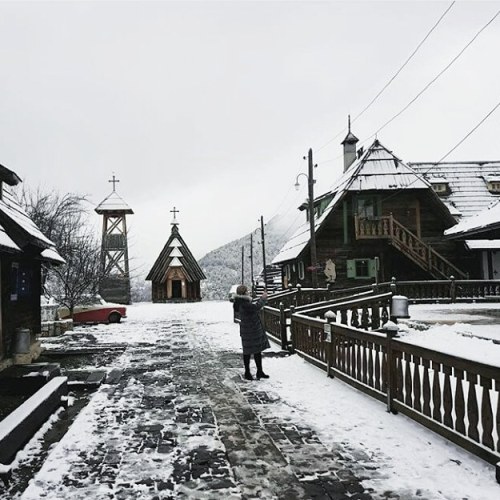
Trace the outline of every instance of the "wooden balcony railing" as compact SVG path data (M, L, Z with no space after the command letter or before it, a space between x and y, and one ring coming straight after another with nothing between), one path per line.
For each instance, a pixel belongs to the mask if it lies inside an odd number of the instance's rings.
M423 269L427 271L434 277L438 279L448 278L452 275L459 279L465 279L467 275L399 222L391 215L388 216L376 217L371 218L355 217L355 229L356 239L388 239L390 243Z

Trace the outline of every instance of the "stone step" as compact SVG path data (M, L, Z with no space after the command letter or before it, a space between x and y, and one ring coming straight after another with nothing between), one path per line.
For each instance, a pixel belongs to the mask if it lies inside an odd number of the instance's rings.
M60 364L52 363L33 363L22 365L14 365L0 372L0 394L33 394L53 378L61 375Z
M37 391L8 416L0 422L0 464L7 465L12 461L16 454L31 438L35 433L54 411L63 404L66 404L67 388L67 378L58 376L53 378Z
M106 378L107 374L107 370L69 370L64 373L68 378L68 385L70 389L85 389L92 390L96 389L103 383Z

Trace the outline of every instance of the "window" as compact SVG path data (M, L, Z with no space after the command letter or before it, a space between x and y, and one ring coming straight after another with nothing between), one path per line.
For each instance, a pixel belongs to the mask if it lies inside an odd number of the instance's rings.
M434 183L433 185L432 183L432 187L435 192L439 194L448 194L449 192L448 184L446 183Z
M488 184L488 189L491 193L495 193L500 194L500 181L494 180L496 181L489 181Z
M303 280L305 276L304 264L303 261L299 261L298 266L298 276L300 280Z
M356 200L356 214L361 217L370 218L379 216L381 212L380 202L380 198L377 196L359 196Z
M288 264L284 266L285 276L287 280L290 280L291 278L291 274L290 265Z
M351 259L347 261L347 277L357 279L364 279L371 278L376 276L376 263L375 259Z

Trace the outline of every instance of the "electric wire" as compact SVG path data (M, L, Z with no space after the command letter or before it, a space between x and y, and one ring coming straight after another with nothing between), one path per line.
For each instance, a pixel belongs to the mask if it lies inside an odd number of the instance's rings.
M441 163L454 151L463 143L500 107L500 100L460 141L459 141L445 154L436 162L433 162L431 166L423 172L418 172L416 178L404 187L405 190L419 180L425 180L424 177L434 168ZM390 199L400 193L404 189L400 189L383 199L382 201L386 201Z
M351 121L352 124L365 113L378 99L382 94L390 85L407 65L415 55L448 13L456 2L454 0L447 8L432 27L405 61L396 72L382 88L372 99ZM345 126L341 131L321 147L317 149L317 153L340 136L346 131Z
M500 10L498 10L490 20L483 26L480 29L473 37L458 53L435 77L424 86L422 90L418 92L416 96L412 99L400 110L375 131L372 135L359 142L360 146L365 144L370 140L378 135L378 133L400 116L416 101L452 66L463 54L489 25L500 15ZM319 162L318 164L334 161L344 156L341 154L333 158Z
M368 141L374 137L389 124L397 118L425 93L428 89L434 83L453 65L472 44L479 36L500 14L500 9L495 14L474 36L459 52L431 81L427 83L421 91L402 108L399 112L394 115L380 127L376 131L376 132L360 143L362 144Z

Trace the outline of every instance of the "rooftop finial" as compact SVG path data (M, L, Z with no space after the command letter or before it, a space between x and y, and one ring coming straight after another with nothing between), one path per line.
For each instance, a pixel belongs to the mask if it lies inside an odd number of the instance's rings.
M173 213L173 219L171 224L174 225L178 225L178 221L176 219L176 214L179 213L179 209L178 211L174 205L173 211L172 209L170 212Z
M117 191L116 190L115 188L116 183L120 182L119 180L115 178L115 175L113 171L112 180L109 180L107 181L113 183L113 192Z
M352 132L351 131L351 122L350 113L348 116L348 133Z

